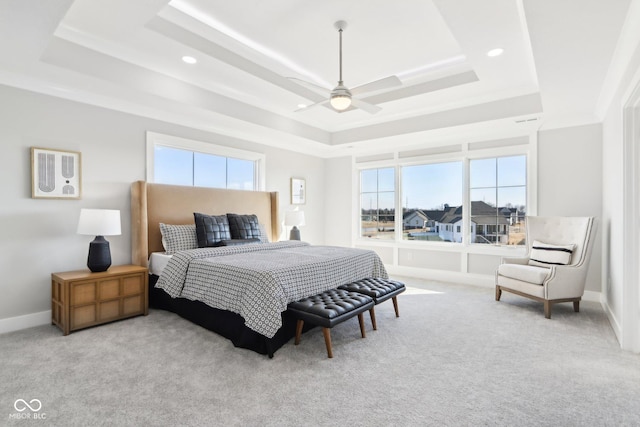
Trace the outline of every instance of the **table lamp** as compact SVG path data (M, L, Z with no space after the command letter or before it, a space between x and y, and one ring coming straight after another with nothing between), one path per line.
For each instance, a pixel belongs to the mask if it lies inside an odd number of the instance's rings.
M300 232L297 226L301 226L305 225L305 219L303 211L285 211L285 226L292 226L290 234L290 240L300 240Z
M111 266L111 257L109 243L104 237L106 235L121 235L120 210L94 209L81 209L78 225L77 233L83 235L96 235L95 239L90 243L87 264L88 268L93 272L100 272L105 271Z

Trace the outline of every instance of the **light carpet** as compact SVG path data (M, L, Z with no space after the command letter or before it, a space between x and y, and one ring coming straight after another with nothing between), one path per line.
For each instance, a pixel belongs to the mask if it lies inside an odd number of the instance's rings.
M294 347L293 340L276 352L274 359L235 347L227 340L166 311L152 310L149 315L75 332L66 337L55 327L47 325L0 336L0 425L113 426L192 426L215 425L261 426L339 425L370 426L607 426L640 425L640 356L621 350L600 305L583 301L580 313L573 313L572 303L553 306L552 320L544 319L542 304L503 292L502 302L495 302L493 289L398 277L411 288L399 296L400 318L396 318L390 301L376 307L378 330L374 332L366 315L367 339L361 339L356 317L333 328L334 359L327 358L321 330L316 328L303 335L301 343ZM17 400L28 402L38 399L42 407L36 413Z

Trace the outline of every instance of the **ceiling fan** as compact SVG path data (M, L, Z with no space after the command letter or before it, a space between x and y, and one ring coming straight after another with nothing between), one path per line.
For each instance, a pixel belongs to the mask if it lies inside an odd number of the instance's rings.
M342 77L342 34L347 25L346 21L336 21L334 25L338 30L339 34L339 78L338 85L330 92L325 88L301 79L291 78L296 81L315 90L320 90L323 94L329 92L329 97L327 100L315 103L301 108L295 111L303 111L314 107L329 104L336 112L343 112L352 107L361 109L369 113L374 114L382 109L375 105L362 100L356 97L365 93L390 88L403 84L397 76L391 76L364 84L351 89L345 86Z

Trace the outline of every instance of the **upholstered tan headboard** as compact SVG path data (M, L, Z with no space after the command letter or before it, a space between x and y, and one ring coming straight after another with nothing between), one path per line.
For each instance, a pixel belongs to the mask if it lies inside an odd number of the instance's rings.
M249 191L168 185L148 183L144 181L138 181L131 184L132 263L136 265L147 266L149 253L163 251L159 223L174 224L194 224L193 212L215 215L230 213L245 214L255 214L264 226L271 241L277 241L279 235L278 192Z

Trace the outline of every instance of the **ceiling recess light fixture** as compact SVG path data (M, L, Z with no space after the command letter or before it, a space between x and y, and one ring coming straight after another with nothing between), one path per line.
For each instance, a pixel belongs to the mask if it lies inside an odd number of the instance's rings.
M504 51L504 49L500 48L494 48L487 52L487 56L492 57L496 57L502 55Z
M296 106L301 109L308 107L307 106L307 105L303 103L301 103Z
M197 63L197 59L191 56L183 56L182 59L182 61L188 64L195 64Z

